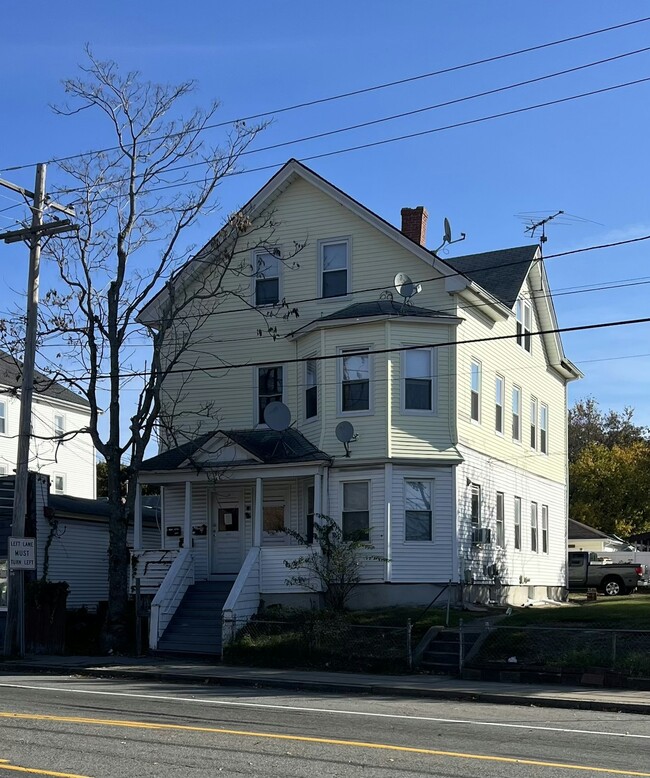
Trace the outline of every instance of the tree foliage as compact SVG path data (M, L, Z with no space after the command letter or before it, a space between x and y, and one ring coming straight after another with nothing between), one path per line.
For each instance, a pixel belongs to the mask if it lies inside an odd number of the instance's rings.
M598 402L592 397L578 400L568 413L568 450L570 462L575 462L585 448L593 444L599 444L609 448L616 446L625 447L635 442L648 440L650 436L650 428L635 424L633 420L634 409L626 406L621 413L611 409L606 412L601 411Z

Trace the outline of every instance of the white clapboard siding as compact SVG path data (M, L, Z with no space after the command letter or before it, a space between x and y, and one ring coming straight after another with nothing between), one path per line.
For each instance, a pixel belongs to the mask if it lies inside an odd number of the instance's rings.
M288 579L296 575L307 575L308 571L304 569L290 570L284 565L285 560L292 561L310 552L307 548L300 546L277 548L262 547L261 552L261 567L260 588L261 594L290 593L298 593L312 591L314 590L300 585L291 585L287 583Z

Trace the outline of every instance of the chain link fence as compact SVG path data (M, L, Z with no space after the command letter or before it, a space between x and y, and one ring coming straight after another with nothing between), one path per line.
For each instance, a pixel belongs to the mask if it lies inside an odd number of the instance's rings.
M299 620L276 621L256 619L249 620L225 618L223 624L223 659L233 664L258 665L270 667L298 667L348 671L398 673L408 672L412 665L411 624L402 627L361 625L350 623L342 619L313 617Z
M613 671L631 677L650 678L650 630L583 629L585 628L493 626L487 628L487 635L477 643L476 649L465 652L460 666L479 667L506 665L513 669L521 667L550 670L566 670L585 671L589 669Z

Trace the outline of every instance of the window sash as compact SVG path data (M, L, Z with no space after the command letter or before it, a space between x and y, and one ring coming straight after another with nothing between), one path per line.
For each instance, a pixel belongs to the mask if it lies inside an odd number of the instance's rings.
M432 540L432 506L431 502L432 488L432 482L406 479L405 484L405 541L416 541L420 542Z
M366 480L356 482L343 482L342 531L345 540L369 540L370 533L369 514L369 484Z
M7 407L5 402L0 402L0 434L7 434L7 418L6 407Z
M55 474L54 479L55 493L65 493L65 476L59 474Z
M422 410L429 411L433 410L433 356L430 349L415 349L403 353L404 365L404 410Z
M471 419L474 421L480 421L480 400L481 378L481 364L472 360L470 374L471 372L471 383L470 402L471 406L470 411Z
M530 407L530 445L532 449L537 450L537 420L538 404L536 399L532 397Z
M531 552L538 552L538 508L537 503L531 501Z
M548 519L548 505L542 505L542 552L548 555L549 551L549 542Z
M55 437L62 437L65 433L65 417L60 414L55 414L54 419L54 431Z
M258 424L264 424L264 411L267 405L274 401L282 402L283 398L283 370L282 366L258 367Z
M521 498L516 496L514 499L514 546L516 550L521 550Z
M370 407L370 357L367 353L342 357L341 405L341 412L351 412L368 411Z
M512 396L512 436L513 440L519 442L521 439L521 391L519 387L513 387Z
M529 302L519 299L516 304L516 343L530 353L532 352L532 308Z
M348 295L348 273L349 247L347 241L336 241L334 242L321 244L322 293L322 297L327 298Z
M496 499L496 544L501 547L505 546L505 528L504 524L505 520L505 496L503 492L497 492Z
M505 384L503 377L497 375L495 385L495 430L499 433L503 434L504 428L504 406Z
M471 490L471 521L472 527L477 528L481 527L481 486L472 483Z
M305 417L309 419L318 415L318 395L317 376L318 366L316 361L312 360L306 362L305 373Z
M273 305L279 303L279 260L277 256L268 252L259 252L255 254L255 274L254 278L255 292L255 306Z
M540 411L540 451L546 455L548 452L548 406L542 403Z

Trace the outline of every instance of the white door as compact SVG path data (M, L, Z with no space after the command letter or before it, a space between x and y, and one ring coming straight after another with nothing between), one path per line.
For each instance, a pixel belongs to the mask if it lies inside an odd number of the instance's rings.
M226 502L213 496L212 500L211 563L211 575L235 578L239 571L242 563L243 517L239 502Z

